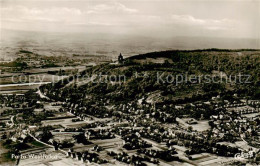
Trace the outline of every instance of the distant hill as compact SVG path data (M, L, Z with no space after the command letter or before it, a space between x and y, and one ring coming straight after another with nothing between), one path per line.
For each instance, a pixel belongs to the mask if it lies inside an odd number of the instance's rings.
M249 98L256 99L260 99L260 77L259 73L260 63L260 51L247 49L239 50L231 50L209 49L208 50L180 51L180 50L156 52L133 56L124 60L124 64L105 64L93 67L80 73L80 77L76 82L71 77L70 81L61 81L53 85L46 85L42 87L42 91L46 92L49 97L61 100L69 99L74 100L87 101L108 101L111 103L118 103L144 99L148 102L157 103L184 103L199 100L207 100L216 95L231 96L235 93ZM178 74L184 77L197 76L202 76L201 81L184 80L181 82L177 78ZM249 77L243 77L239 83L238 79L234 80L240 73ZM90 81L85 79L93 75L97 75ZM220 75L226 76L223 81L220 81ZM231 82L228 81L230 75L231 77ZM65 86L70 82L72 83L68 86ZM210 78L211 82L206 81ZM206 79L204 76L210 76ZM97 76L102 74L102 77Z
M257 54L260 50L260 49L226 49L210 48L211 49L206 49L188 50L169 50L157 52L153 52L144 54L141 54L129 57L129 59L137 59L152 58L156 58L161 57L170 58L169 54L170 55L181 53L193 53L200 52L198 53L213 52L221 52L226 53L228 52L233 53L253 51L256 51Z

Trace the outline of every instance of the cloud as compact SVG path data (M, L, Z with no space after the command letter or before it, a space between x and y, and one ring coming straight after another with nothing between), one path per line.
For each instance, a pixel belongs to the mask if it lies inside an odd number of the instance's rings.
M88 14L93 14L112 13L119 12L129 14L137 13L138 12L137 9L135 9L129 8L122 4L117 2L113 2L115 3L103 4L99 4L89 9L91 10L87 11Z
M35 15L33 16L42 15L69 15L67 14L74 15L80 15L82 14L81 10L75 8L59 7L54 7L42 9L36 8L30 8L23 6L12 6L14 7L10 7L2 8L2 12L7 15L11 15L17 13L17 14L28 15Z
M215 31L224 30L228 30L228 28L224 27L214 26L211 26L204 28L210 30Z
M171 15L171 19L175 22L177 23L188 24L201 24L205 23L205 20L194 18L193 16L189 15Z
M171 15L171 21L174 23L181 24L179 25L193 26L200 27L209 30L215 30L213 31L220 30L229 30L237 23L236 21L224 18L222 19L205 19L195 18L194 16L188 15Z
M104 22L100 22L90 21L85 23L81 22L76 22L71 24L71 25L82 26L113 26L114 24Z
M129 15L137 12L136 9L129 8L122 4L117 2L112 3L107 3L97 4L93 6L87 6L79 8L63 7L30 7L22 5L17 5L6 7L2 7L2 21L6 22L19 23L42 23L40 24L49 23L53 23L77 25L94 26L92 25L101 26L121 25L122 21L119 17L123 14Z
M128 8L124 5L119 3L115 3L115 6L116 10L128 13L135 13L138 11L136 9Z
M30 8L23 6L14 6L10 7L2 8L2 15L3 21L12 22L52 22L70 21L82 15L82 11L78 9L74 8L60 7L42 8L44 9L36 8Z

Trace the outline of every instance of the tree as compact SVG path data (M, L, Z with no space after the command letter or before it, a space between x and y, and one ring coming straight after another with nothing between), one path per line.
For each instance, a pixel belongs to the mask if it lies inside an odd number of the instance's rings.
M90 144L90 143L86 138L84 134L85 133L80 133L80 134L73 136L77 143L82 143L86 145L86 144Z
M192 131L193 129L192 125L191 127L190 125L188 128L189 131Z
M44 128L43 133L41 136L41 141L46 142L48 142L53 136L51 132L49 130L45 129Z

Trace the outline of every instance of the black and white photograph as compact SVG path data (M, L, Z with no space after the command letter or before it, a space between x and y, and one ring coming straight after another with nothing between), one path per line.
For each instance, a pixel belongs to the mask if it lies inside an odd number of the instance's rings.
M0 0L0 166L260 166L260 0Z

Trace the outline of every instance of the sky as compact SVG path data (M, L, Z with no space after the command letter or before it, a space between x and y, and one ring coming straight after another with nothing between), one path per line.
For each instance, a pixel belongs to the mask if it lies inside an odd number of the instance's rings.
M7 29L29 31L63 32L78 33L92 33L133 35L155 37L191 36L210 37L241 38L251 38L260 39L260 0L0 0L1 4L1 29Z

